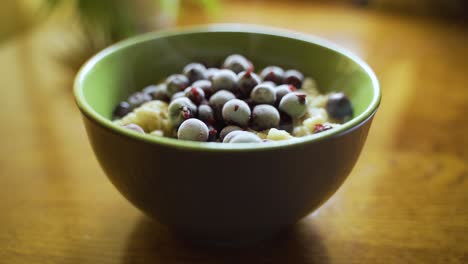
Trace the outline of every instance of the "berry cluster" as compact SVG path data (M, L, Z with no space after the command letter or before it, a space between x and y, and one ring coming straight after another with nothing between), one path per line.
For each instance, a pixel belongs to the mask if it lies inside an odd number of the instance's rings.
M121 102L114 110L114 118L121 118L132 111L135 107L152 100L160 100L169 103L168 110L168 117L171 125L177 130L177 139L197 141L210 141L232 143L262 142L259 136L249 131L261 131L273 128L278 128L289 131L292 127L292 120L303 117L307 111L307 97L305 93L299 92L303 85L304 77L302 73L296 70L284 70L277 66L269 66L265 68L257 75L254 71L254 65L242 55L235 54L227 57L224 61L221 68L207 68L201 63L190 63L183 68L182 74L172 74L164 82L158 85L151 85L138 92L131 95L126 102ZM349 100L337 95L334 101L341 100L338 104L327 106L332 112L336 106L346 104ZM339 114L340 118L348 113L340 108ZM132 126L128 128L141 132L144 130ZM328 128L322 127L317 132L326 130Z

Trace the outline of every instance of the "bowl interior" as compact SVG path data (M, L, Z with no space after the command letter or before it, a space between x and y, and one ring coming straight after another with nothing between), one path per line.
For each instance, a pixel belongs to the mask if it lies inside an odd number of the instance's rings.
M234 53L243 54L254 63L257 71L268 65L277 65L286 69L296 69L315 79L321 92L343 91L350 97L355 111L353 119L345 129L357 124L373 113L377 107L380 96L377 82L373 73L366 65L354 56L323 40L297 33L245 27L212 27L187 30L147 34L121 42L101 52L85 65L77 78L75 90L78 104L81 109L111 126L110 119L114 107L131 93L140 90L145 86L163 81L168 75L180 72L185 65L191 62L201 62L209 66L220 65L225 57Z

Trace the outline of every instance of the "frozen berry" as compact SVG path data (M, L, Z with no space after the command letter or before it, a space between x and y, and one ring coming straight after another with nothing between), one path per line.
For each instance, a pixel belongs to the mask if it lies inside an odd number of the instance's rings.
M276 104L279 104L280 101L284 95L288 94L288 93L296 91L296 89L294 86L285 84L284 85L280 85L275 88L276 98Z
M185 96L189 98L191 101L197 105L198 105L205 99L205 95L203 90L201 88L193 86L192 86L190 87L189 87L184 90Z
M247 132L248 133L243 133L236 136L229 142L231 143L256 143L263 142L263 141L260 137L253 133Z
M138 107L139 106L146 102L148 102L152 100L151 96L145 93L141 92L136 92L129 96L128 101L132 108Z
M306 94L304 94L295 92L293 93L289 93L284 96L281 100L279 104L279 109L290 116L292 118L299 118L303 116L306 112L307 111Z
M181 97L172 101L168 106L169 120L173 126L177 127L178 126L185 120L194 117L196 113L197 109L196 105L189 99L186 97Z
M223 143L253 143L262 142L262 139L255 134L247 131L233 131L229 133L228 133L225 138L224 137Z
M128 102L124 101L123 101L119 103L114 110L112 115L114 120L115 119L121 118L123 117L132 111L132 107L131 106Z
M181 97L185 97L185 92L183 91L179 92L178 92L172 95L170 100L172 101L176 99Z
M143 129L139 126L135 124L131 123L129 124L123 125L122 127L135 131L139 133L143 133L143 134L145 133Z
M267 84L258 84L252 91L250 95L251 98L255 103L260 104L274 104L276 100L276 96L275 89L271 86Z
M182 91L189 85L189 81L187 77L185 75L179 74L174 74L169 76L166 80L167 90L168 94L171 96L177 92Z
M326 109L330 117L340 120L344 120L352 116L353 114L353 109L350 101L346 95L344 93L340 92L341 93L334 93L328 96L328 100L326 105Z
M220 69L218 68L208 68L206 72L206 76L208 80L212 80L212 77L218 72L219 72Z
M204 92L206 98L209 99L213 93L213 90L211 81L207 80L200 80L195 82L191 85L194 87L198 87L201 88Z
M255 106L252 112L252 128L258 131L260 131L265 130L271 128L278 128L280 121L280 115L277 109L270 105L263 104Z
M208 140L209 132L209 130L206 124L199 120L195 118L191 118L184 121L183 122L180 126L178 130L177 135L178 139L195 141L199 141L203 142Z
M205 66L199 63L191 63L187 65L186 65L183 70L184 75L188 78L189 82L192 83L196 81L201 80L207 79L206 68Z
M304 82L304 77L302 73L296 70L287 70L284 74L284 83L287 84L293 85L294 87L299 89L302 88L303 80Z
M208 124L213 124L215 121L213 109L208 105L200 105L198 108L198 119Z
M241 131L242 129L241 127L233 125L229 125L229 126L224 127L221 131L219 135L221 141L222 140L223 140L227 134L228 134L233 131L239 131L237 130Z
M213 142L217 140L217 136L218 132L217 129L210 125L208 125L209 132L208 133L208 141Z
M248 97L250 94L253 88L258 85L261 81L258 75L249 70L247 71L243 71L238 74L237 87L239 91L243 97Z
M274 82L270 81L263 81L259 84L263 84L268 85L274 88L277 86Z
M153 100L159 100L168 102L170 98L167 92L167 88L165 84L161 84L157 85L150 85L146 87L142 90L142 92L147 94L150 95Z
M293 121L291 117L285 113L281 112L280 113L280 122L279 129L284 130L288 132L292 132L294 128Z
M283 83L284 71L283 69L277 66L269 66L265 68L264 68L261 73L260 76L263 80L264 81L271 81L279 85Z
M221 119L222 115L221 116L222 109L225 103L230 100L236 98L234 94L231 92L224 90L220 90L212 95L209 100L210 105L213 109L214 110L216 119Z
M232 99L225 103L222 110L222 116L224 121L229 124L235 124L240 126L243 127L247 126L249 122L251 114L251 111L249 105L243 101L238 99Z
M222 69L217 72L212 78L212 86L214 91L225 90L231 91L235 91L237 79L237 75L232 71L227 69Z
M232 70L236 73L249 70L250 69L252 65L244 56L236 54L235 54L228 56L225 60L223 64L223 68Z
M233 138L237 135L241 134L242 133L247 131L239 130L233 130L229 132L223 137L223 143L230 143L230 142L232 139Z

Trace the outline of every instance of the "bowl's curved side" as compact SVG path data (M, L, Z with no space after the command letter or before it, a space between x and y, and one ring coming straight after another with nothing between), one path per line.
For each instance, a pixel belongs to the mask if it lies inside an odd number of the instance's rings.
M166 226L172 231L197 240L222 241L251 241L267 237L279 230L294 223L326 201L339 187L349 174L357 159L365 141L373 117L380 101L380 91L375 76L365 63L328 43L300 35L279 31L267 31L256 29L226 29L222 27L208 28L181 32L159 33L130 39L105 50L87 64L78 76L75 85L76 100L84 118L85 125L91 144L99 162L109 178L119 191L134 205ZM109 119L113 106L129 94L137 89L158 81L166 75L179 70L188 62L206 59L208 65L213 65L232 52L245 54L261 67L277 63L286 68L299 68L307 75L315 77L320 87L326 91L343 90L350 96L356 111L356 117L339 128L289 141L260 144L221 144L180 141L175 139L151 137L133 132L115 125Z
M353 130L343 135L317 142L307 143L290 148L263 152L233 152L220 155L213 152L196 152L149 144L123 136L103 126L84 115L85 126L93 149L102 167L113 184L130 202L150 216L167 226L172 231L197 240L222 241L241 241L264 238L295 222L320 206L336 191L349 174L357 159L365 141L372 120L372 116Z

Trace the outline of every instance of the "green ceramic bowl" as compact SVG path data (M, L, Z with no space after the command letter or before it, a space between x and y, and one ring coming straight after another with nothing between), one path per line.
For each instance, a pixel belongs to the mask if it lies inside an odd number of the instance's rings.
M82 113L89 139L100 164L113 184L131 203L176 233L199 242L213 242L219 245L234 244L266 238L293 224L323 204L339 187L350 173L363 147L371 122L380 102L380 92L378 82L372 70L357 57L329 42L304 34L256 26L236 25L213 25L194 28L147 34L129 39L107 48L92 58L82 69L76 79L74 91L77 103ZM314 77L323 91L345 91L354 105L355 117L340 128L293 140L274 143L256 144L229 144L192 142L143 135L114 125L110 118L114 106L132 92L163 79L171 73L179 72L189 62L197 61L209 64L219 64L228 54L240 53L252 60L258 69L271 64L298 69L306 75Z

